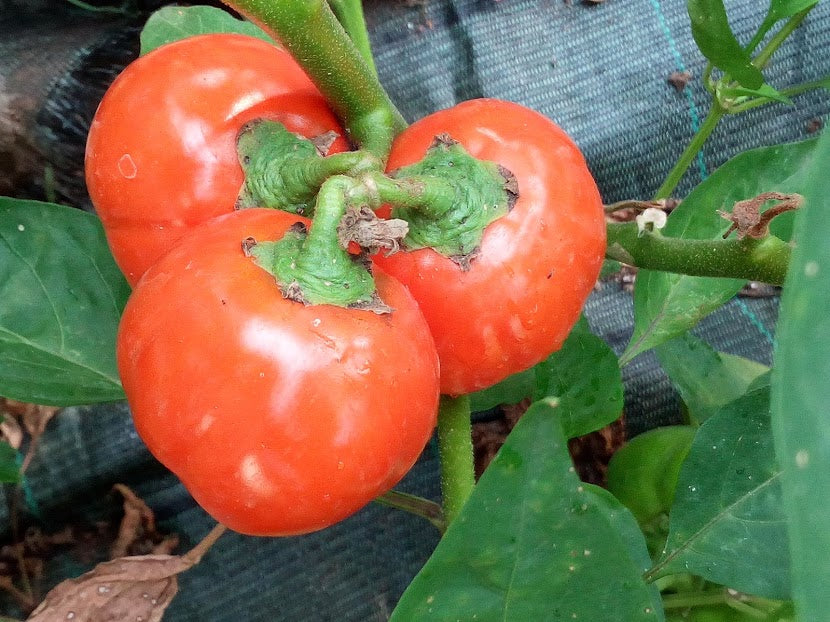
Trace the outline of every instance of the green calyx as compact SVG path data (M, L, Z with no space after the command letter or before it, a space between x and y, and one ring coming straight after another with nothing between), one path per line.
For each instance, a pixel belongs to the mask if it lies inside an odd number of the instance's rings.
M299 223L280 240L246 245L247 253L262 267L274 276L286 298L309 305L326 304L352 308L370 308L377 303L374 281L364 262L359 259L354 259L346 253L341 256L319 264L314 258L303 252L308 233L305 227Z
M280 122L258 119L245 124L237 136L237 149L239 160L245 174L245 179L236 203L237 209L253 207L267 207L307 216L312 216L317 194L324 182L330 177L343 174L354 176L381 169L381 162L376 156L366 151L351 151L326 155L338 135L333 131L310 140L289 132Z
M454 261L467 270L479 249L484 230L489 224L509 212L518 197L518 184L511 172L496 163L475 159L462 146L447 135L438 135L422 161L395 171L392 176L400 183L432 185L439 181L446 189L438 200L433 199L421 205L399 205L393 208L393 216L409 222L409 232L403 243L408 250L430 247Z
M366 218L346 217L356 210L347 206L346 196L356 182L347 177L335 176L327 180L320 189L317 199L313 224L309 230L299 222L280 240L259 243L255 240L246 240L243 244L246 253L261 267L273 275L285 297L307 305L328 304L350 308L364 309L378 313L386 313L392 310L379 298L370 268L371 264L366 254L352 255L347 250L349 243L357 238L345 230L350 222L359 221L361 234L366 236ZM385 221L378 221L379 226L386 226ZM405 229L399 233L405 236Z
M255 207L271 207L302 215L309 215L313 209L314 199L318 188L308 180L309 169L324 156L318 147L311 141L290 132L279 122L264 120L256 120L244 125L237 137L237 149L239 160L245 174L245 181L236 202L237 209Z

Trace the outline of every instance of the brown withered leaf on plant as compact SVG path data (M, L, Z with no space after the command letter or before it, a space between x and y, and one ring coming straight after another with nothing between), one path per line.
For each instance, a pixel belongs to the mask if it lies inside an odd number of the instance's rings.
M117 484L112 488L124 497L124 516L119 527L118 534L110 550L110 558L151 553L156 554L169 554L175 549L179 542L178 535L163 535L158 532L153 512L146 503L129 488L122 484Z
M149 555L122 558L100 564L91 571L77 578L64 581L48 593L45 599L29 617L27 622L51 622L55 620L80 620L93 621L141 619L145 622L159 622L178 589L177 574L190 568L195 562L186 557L163 555Z

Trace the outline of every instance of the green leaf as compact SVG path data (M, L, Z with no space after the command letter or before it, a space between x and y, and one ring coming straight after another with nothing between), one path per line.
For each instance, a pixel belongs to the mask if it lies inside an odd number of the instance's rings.
M622 265L619 261L611 259L605 259L603 263L599 277L599 279L604 279L618 273L622 269Z
M729 24L723 0L687 0L687 9L690 17L692 34L701 52L711 63L744 87L752 89L759 89L764 81L761 71L752 64L750 57L735 37Z
M819 0L771 0L767 18L777 21L791 17L803 11L816 5Z
M614 453L608 466L607 483L609 491L629 509L640 523L647 523L662 513L668 513L673 501L680 468L687 455L697 430L691 426L668 426L653 429L638 435Z
M725 98L752 97L755 98L764 98L786 104L794 103L787 97L768 84L764 84L759 89L752 89L741 87L723 87L719 88L718 93L720 97Z
M18 460L18 453L8 442L0 441L0 483L18 483L21 479L20 470Z
M753 50L763 39L766 35L778 21L790 18L801 12L811 8L816 5L818 0L771 0L767 14L752 41L748 47L748 51Z
M745 358L716 351L703 341L687 332L687 334L658 346L655 351L662 366L679 392L688 409L692 423L702 423L723 406L743 395L748 389L754 380L769 370L766 366Z
M140 36L140 54L144 55L160 46L195 35L215 33L236 33L255 37L275 45L274 40L253 23L237 19L221 9L207 6L194 6L190 7L170 6L160 9L151 15L144 27Z
M826 499L830 497L830 350L830 247L826 234L830 227L830 132L822 135L804 192L805 206L800 210L795 237L797 241L783 293L777 334L778 342L772 381L772 412L776 452L783 470L784 508L789 520L789 531L793 564L793 594L800 620L824 620L830 610L830 557L830 524Z
M534 390L536 377L534 367L511 376L499 383L470 395L471 412L482 412L503 404L515 404L532 395Z
M564 434L569 438L584 435L601 428L620 417L623 407L623 387L619 363L615 354L605 342L585 329L573 330L560 350L554 353L545 361L536 366L536 388L532 398L557 397L560 405L556 413L562 422Z
M49 405L85 404L123 399L115 361L115 338L121 311L129 294L129 287L111 257L100 222L94 215L63 206L39 202L0 198L0 309L0 395L23 401Z
M814 157L816 138L806 141L756 149L745 152L728 161L694 189L672 213L663 232L665 236L692 239L717 239L725 232L729 223L717 214L717 210L731 211L735 202L756 196L765 191L802 192ZM631 341L620 359L623 366L638 354L686 332L704 317L725 303L739 291L745 281L737 279L695 277L641 269L638 274L634 297L635 326ZM786 239L793 216L791 212L772 221L772 233Z
M608 493L600 492L580 482L574 471L552 400L544 400L534 403L514 429L503 448L485 472L458 518L452 523L427 564L406 590L390 620L394 622L417 622L423 620L519 621L538 620L601 620L605 622L630 622L664 620L657 589L644 583L642 573L649 563L645 542L632 516Z
M786 599L790 593L790 573L785 514L782 507L781 474L775 459L769 413L769 388L764 388L748 394L725 407L701 426L680 472L674 504L671 510L669 534L664 554L648 576L654 578L669 574L690 572L711 581L744 592L769 598Z

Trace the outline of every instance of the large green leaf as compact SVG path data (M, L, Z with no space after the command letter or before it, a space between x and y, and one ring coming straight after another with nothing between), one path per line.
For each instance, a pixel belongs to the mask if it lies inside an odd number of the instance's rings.
M717 210L731 211L735 202L756 196L763 192L776 191L787 193L803 191L814 156L816 139L807 141L761 148L745 152L728 161L694 189L672 213L663 232L665 236L692 239L718 239L728 227L728 222L717 214ZM630 343L620 359L622 364L629 362L634 356L686 332L707 315L725 303L739 291L745 281L735 279L694 277L641 269L638 275L634 298L635 327ZM788 237L792 214L786 214L773 220L773 231L780 237Z
M115 363L115 338L121 311L129 293L129 287L112 259L99 221L94 215L70 208L41 202L0 198L0 354L0 395L23 401L52 405L82 404L121 399L123 395Z
M630 622L664 620L657 590L643 582L642 573L649 563L645 542L632 516L610 495L580 482L574 471L552 400L544 400L534 403L514 429L493 463L489 466L458 518L449 528L430 560L409 586L393 614L392 621L448 620L507 621L552 620L599 620L606 622Z
M806 201L799 216L795 238L797 242L782 296L772 388L772 412L777 456L783 469L784 508L788 517L793 567L793 593L800 620L825 620L830 610L830 520L827 515L830 490L830 248L827 237L830 226L830 133L824 132L804 192Z
M706 420L721 407L743 395L756 378L770 370L767 366L745 358L715 351L710 345L688 333L680 337L660 345L655 350L659 361L677 389L688 409L691 423L700 423Z
M710 62L744 87L751 89L759 89L764 81L763 76L758 68L753 65L750 57L735 37L729 24L723 0L687 0L687 9L690 17L692 34L701 52Z
M781 474L775 459L769 413L769 387L748 394L725 407L701 426L680 472L673 506L671 510L669 535L663 555L648 575L652 578L669 574L690 572L706 579L744 592L776 599L787 599L790 593L790 573L785 514L782 507Z
M195 35L217 33L238 33L258 38L273 44L274 40L253 23L237 19L228 13L218 8L206 6L183 7L179 6L168 6L160 9L150 16L140 36L140 53L143 55L163 45Z
M559 402L557 414L562 422L564 434L569 438L584 435L601 428L620 417L623 407L623 387L618 359L614 353L604 341L588 331L587 327L572 331L560 350L554 353L545 361L536 366L536 387L533 398L537 400L546 397L557 397Z

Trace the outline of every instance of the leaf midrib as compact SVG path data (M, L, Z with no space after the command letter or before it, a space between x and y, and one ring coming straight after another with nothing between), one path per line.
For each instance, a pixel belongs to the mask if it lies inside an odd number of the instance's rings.
M683 543L672 552L644 574L645 580L650 582L660 577L660 572L664 569L682 553L690 549L692 545L706 533L715 527L723 517L727 516L731 511L757 493L772 484L775 480L781 476L782 472L778 471L768 479L752 489L743 494L732 503L725 507L695 532L686 539Z

